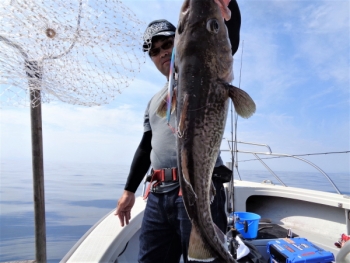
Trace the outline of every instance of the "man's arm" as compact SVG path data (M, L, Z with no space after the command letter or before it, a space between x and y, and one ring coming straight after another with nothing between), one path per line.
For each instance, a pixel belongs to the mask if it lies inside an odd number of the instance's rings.
M122 196L118 201L117 208L115 213L119 218L121 226L128 225L131 217L131 210L135 202L135 193L138 187L144 176L147 172L151 164L150 159L150 154L152 147L151 148L152 131L148 131L144 133L140 143L135 153L125 187Z
M135 153L131 166L129 174L124 190L126 190L135 193L138 187L149 168L151 163L150 159L150 155L152 148L151 143L152 135L152 131L148 131L143 134L142 140Z

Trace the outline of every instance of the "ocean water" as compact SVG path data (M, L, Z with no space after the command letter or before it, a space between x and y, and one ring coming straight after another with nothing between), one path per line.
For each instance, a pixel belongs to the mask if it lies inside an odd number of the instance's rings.
M48 262L58 262L83 235L91 227L102 217L116 207L117 200L121 196L129 169L129 165L93 164L45 163L45 194L47 245L47 252ZM31 163L22 161L1 161L0 192L0 262L35 259L34 228L33 193ZM321 174L313 172L275 172L288 186L301 187L332 192L336 192ZM279 184L277 180L266 171L254 171L244 170L239 172L242 179L260 182L267 179L272 180L275 184ZM329 174L342 193L350 195L349 173ZM137 195L141 194L142 186L138 190Z

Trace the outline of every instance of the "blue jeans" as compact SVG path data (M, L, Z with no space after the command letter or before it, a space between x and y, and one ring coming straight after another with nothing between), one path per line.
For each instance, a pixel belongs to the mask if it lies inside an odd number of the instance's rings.
M179 188L164 194L149 193L148 199L141 228L140 240L139 263L178 263L182 253L184 262L188 262L187 257L188 246L191 229L191 222L189 219L181 196L178 196ZM224 233L227 231L227 217L225 211L225 194L222 183L213 179L216 190L216 195L212 204L211 209L213 220Z

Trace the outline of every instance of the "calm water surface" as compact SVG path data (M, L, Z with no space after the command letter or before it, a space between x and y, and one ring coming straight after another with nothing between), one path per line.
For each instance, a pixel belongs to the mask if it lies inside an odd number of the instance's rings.
M115 208L118 199L122 193L130 166L90 164L45 163L45 192L46 210L47 252L48 262L58 262L80 238L83 234L103 216ZM34 231L33 194L31 167L31 162L2 161L1 165L0 212L0 262L9 261L35 259ZM319 173L276 172L287 185L331 192L335 192L325 178ZM265 171L245 171L240 172L242 179L259 182L269 179L278 185L278 181ZM349 173L338 173L336 174L329 174L342 192L350 195ZM141 185L138 190L138 194L142 193Z

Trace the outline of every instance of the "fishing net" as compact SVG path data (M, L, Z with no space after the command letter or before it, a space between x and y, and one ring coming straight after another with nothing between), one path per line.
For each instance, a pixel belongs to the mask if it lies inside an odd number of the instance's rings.
M141 64L145 62L145 57L141 51L142 41L142 30L145 23L139 20L130 9L117 0L99 1L91 1L83 0L77 1L45 0L1 0L0 7L0 97L1 104L22 105L30 105L34 107L41 101L46 102L57 99L68 103L88 106L106 104L127 88L140 70ZM29 99L29 90L40 90L41 96L31 101Z

